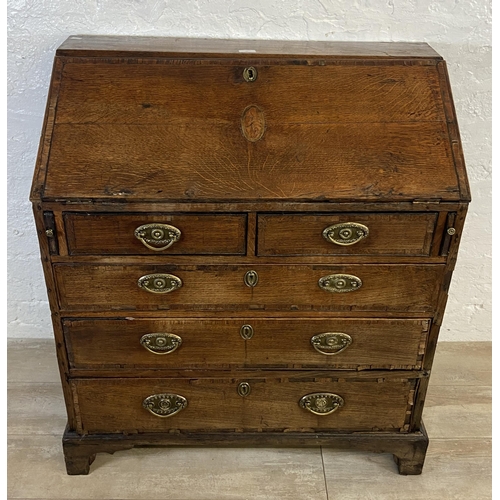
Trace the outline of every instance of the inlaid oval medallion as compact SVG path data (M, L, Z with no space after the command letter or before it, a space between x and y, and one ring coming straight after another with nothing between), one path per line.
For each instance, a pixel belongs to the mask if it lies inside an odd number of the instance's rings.
M265 119L263 111L255 105L249 105L243 112L241 119L241 127L244 137L251 142L256 142L261 139L265 131Z

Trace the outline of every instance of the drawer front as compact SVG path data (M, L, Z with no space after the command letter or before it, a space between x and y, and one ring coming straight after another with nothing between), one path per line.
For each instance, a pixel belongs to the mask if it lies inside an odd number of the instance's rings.
M125 319L117 320L95 319L64 319L64 327L71 367L80 369L155 368L203 368L212 366L295 367L354 369L420 369L429 327L429 320L340 319L265 319L248 318L240 320L228 319Z
M296 215L284 215L262 214L258 215L258 256L326 255L348 255L429 256L433 235L437 219L437 213L399 214L373 214L347 213L345 214L311 215L304 214Z
M444 272L444 265L381 265L307 266L303 265L213 266L159 266L85 265L55 264L54 268L58 289L61 308L65 310L150 310L165 309L232 310L258 309L275 310L387 311L428 313L434 311L438 291ZM355 276L362 285L348 293L333 293L320 288L319 281L327 276L338 275ZM166 289L172 289L171 293L154 293L138 286L140 280L151 286L158 282L158 286L167 283ZM247 286L244 280L250 271L258 280L255 286Z
M165 432L177 430L233 430L284 431L290 430L387 431L399 431L405 428L408 408L413 399L414 380L404 380L380 382L375 380L357 381L311 381L296 379L273 378L271 373L268 378L249 379L74 379L72 383L78 404L80 432ZM318 415L298 405L303 396L328 393L342 398L343 404L336 398L339 407L330 414ZM172 395L168 398L162 397L150 402L154 411L178 411L165 418L151 412L143 406L146 399L153 395ZM313 401L313 408L327 410L334 407L332 396L329 400Z
M64 217L69 253L73 255L174 255L178 254L189 255L244 255L246 251L246 214L219 215L201 214L135 214L90 214L66 213Z

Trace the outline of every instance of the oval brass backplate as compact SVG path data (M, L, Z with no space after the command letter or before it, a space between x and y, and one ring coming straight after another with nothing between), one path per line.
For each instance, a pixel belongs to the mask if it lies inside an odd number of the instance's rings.
M311 343L314 348L315 349L322 354L329 355L335 355L344 351L352 342L352 337L347 334L341 333L332 333L328 332L315 335L311 338Z
M152 223L143 225L136 228L134 232L135 237L138 239L148 248L155 251L161 251L166 249L179 240L182 232L176 227L166 224Z
M349 222L332 225L323 230L323 237L328 241L337 245L346 246L352 245L360 241L369 235L369 231L368 227L362 224Z
M246 325L242 325L240 329L240 333L241 337L245 340L249 340L253 337L254 333L253 327L251 325L245 324Z
M152 274L140 277L137 283L139 287L151 293L168 293L178 289L182 287L182 280L176 276L169 274Z
M251 388L250 384L246 382L243 382L238 385L237 390L238 395L239 395L242 397L247 397L251 392Z
M361 279L353 275L343 274L336 274L332 275L325 276L319 279L318 283L319 287L326 291L334 293L343 293L355 291L359 289L362 285Z
M256 271L252 270L245 272L244 281L245 285L249 287L255 287L257 284L259 279L258 274Z
M148 397L143 401L143 407L149 411L154 415L163 418L172 416L187 407L187 399L182 396L175 394L156 394Z
M331 393L314 393L303 396L298 403L300 407L309 411L314 414L322 416L328 415L332 413L343 406L344 402L343 398L338 395Z
M243 77L246 82L252 82L256 80L257 78L257 71L255 67L251 66L252 67L248 67L243 70Z
M146 349L152 353L162 355L171 353L177 349L182 343L182 338L176 335L169 333L150 333L142 336L140 340L140 344Z

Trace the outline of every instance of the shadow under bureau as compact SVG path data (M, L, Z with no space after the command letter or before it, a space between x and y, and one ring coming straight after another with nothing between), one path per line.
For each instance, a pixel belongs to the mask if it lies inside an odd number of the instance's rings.
M86 474L96 452L110 452L143 445L333 446L393 454L402 474L418 474L422 471L428 440L421 418L433 358L470 195L445 61L426 44L299 42L76 36L66 39L56 54L31 195L52 315L56 346L68 417L63 443L68 474Z

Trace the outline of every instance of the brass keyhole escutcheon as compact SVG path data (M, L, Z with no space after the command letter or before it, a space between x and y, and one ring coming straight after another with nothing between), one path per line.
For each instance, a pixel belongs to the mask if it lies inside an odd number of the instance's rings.
M245 340L249 340L253 337L254 333L253 327L251 325L245 324L246 325L242 325L240 329L240 333L241 337Z
M237 390L238 395L239 395L242 397L247 397L251 392L251 388L250 384L246 382L243 382L238 385Z
M256 80L257 78L257 72L256 68L251 66L244 69L243 73L243 77L246 82L252 82Z
M244 278L244 282L246 286L251 287L255 287L257 284L259 279L257 271L251 270L247 272L246 271Z

